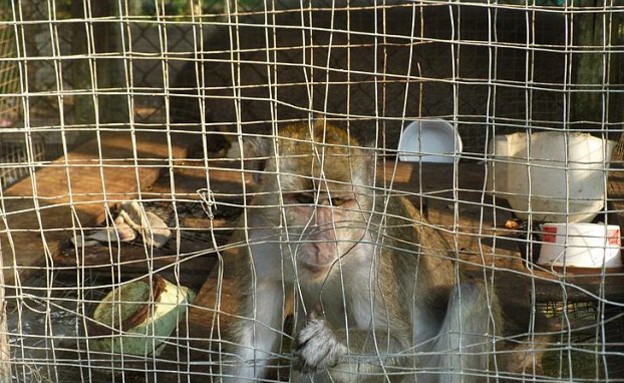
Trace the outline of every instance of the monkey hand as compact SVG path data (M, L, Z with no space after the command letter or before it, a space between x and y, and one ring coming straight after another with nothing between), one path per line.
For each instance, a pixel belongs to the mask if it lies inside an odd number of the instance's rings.
M305 374L318 372L337 365L341 357L347 352L347 348L342 344L327 322L323 319L312 317L300 331L297 333L293 364L294 368Z

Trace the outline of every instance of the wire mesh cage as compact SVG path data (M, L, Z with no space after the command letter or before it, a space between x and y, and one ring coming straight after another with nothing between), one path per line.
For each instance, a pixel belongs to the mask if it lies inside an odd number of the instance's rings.
M84 0L0 1L0 249L1 255L0 382L412 381L441 382L522 381L624 382L621 229L624 198L621 173L624 112L624 5L618 0L463 2L434 1Z
M0 184L2 188L6 188L23 178L29 175L31 170L46 158L45 144L40 137L35 137L28 141L24 140L23 136L4 134L2 142L0 145L0 164L2 164L0 170Z
M19 87L19 79L16 73L17 67L15 61L10 60L14 55L15 44L10 26L4 23L0 28L0 58L3 59L0 68L0 86L3 96L0 100L0 128L9 124L9 119L17 114L18 105L16 101L17 97L17 91ZM4 21L8 18L9 14L7 10L3 9L0 13L0 21Z

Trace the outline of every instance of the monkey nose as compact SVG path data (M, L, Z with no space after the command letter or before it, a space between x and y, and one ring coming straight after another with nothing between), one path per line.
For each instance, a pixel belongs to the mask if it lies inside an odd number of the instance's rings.
M320 206L320 207L316 209L315 218L315 220L316 224L321 226L324 225L331 224L334 220L334 213L330 206Z

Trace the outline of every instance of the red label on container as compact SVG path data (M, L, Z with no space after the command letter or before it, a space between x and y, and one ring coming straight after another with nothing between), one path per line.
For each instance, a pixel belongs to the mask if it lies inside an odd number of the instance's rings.
M609 245L620 246L621 242L621 240L620 229L616 229L608 232L608 241Z
M544 226L542 227L543 235L542 233L542 238L544 242L556 243L556 241L557 227L551 226Z

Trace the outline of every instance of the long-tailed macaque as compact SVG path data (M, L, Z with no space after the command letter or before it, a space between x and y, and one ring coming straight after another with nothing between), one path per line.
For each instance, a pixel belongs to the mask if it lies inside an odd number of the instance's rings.
M222 370L224 381L247 381L264 378L270 360L279 355L283 334L284 309L288 296L295 298L298 313L295 328L291 380L321 382L473 382L483 380L489 366L488 356L501 325L497 299L482 282L471 280L459 271L449 246L438 232L426 222L407 200L375 186L375 158L372 150L363 147L342 130L320 119L312 125L305 123L281 127L277 139L259 142L256 147L268 157L266 167L261 177L257 196L246 210L241 226L248 229L234 240L247 243L236 255L223 258L234 267L242 297L232 341L235 355Z

